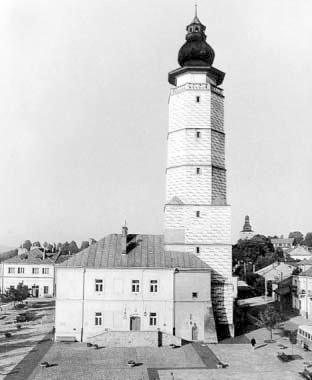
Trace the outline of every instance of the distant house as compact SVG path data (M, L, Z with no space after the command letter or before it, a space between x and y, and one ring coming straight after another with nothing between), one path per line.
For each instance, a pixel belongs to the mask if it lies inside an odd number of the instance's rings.
M27 285L30 290L30 295L34 297L45 297L54 295L54 263L53 259L46 257L44 253L36 248L28 252L4 260L1 264L0 290L2 294L11 286L15 287L21 282L25 285Z
M263 268L262 268L255 272L257 274L265 278L266 281L271 281L278 282L283 280L291 276L293 271L296 267L294 264L281 262L275 262Z
M275 250L278 248L285 250L291 249L293 247L294 239L295 238L283 238L283 236L279 237L281 238L272 238L270 239L273 246Z
M306 258L297 263L297 268L299 268L301 272L303 272L312 267L312 257L310 258Z
M194 254L186 252L165 251L163 247L163 237L159 235L127 235L127 230L125 226L122 234L111 234L56 266L56 302L55 335L56 340L60 340L64 337L70 337L78 341L127 345L135 341L135 345L147 345L159 334L191 340L201 340L207 342L217 342L211 299L211 268ZM137 334L139 330L143 334Z
M292 259L297 260L302 260L306 259L307 260L312 259L312 252L307 249L306 247L302 246L298 246L287 252Z
M292 286L293 292L293 308L297 310L300 314L302 316L307 319L312 319L312 268L310 268L305 271L299 274L300 275L293 276Z
M268 283L269 281L272 285L272 290L275 291L278 286L278 283L290 277L291 277L293 272L296 267L294 264L281 262L275 262L255 272L257 274L264 278L265 282L265 292L267 293Z

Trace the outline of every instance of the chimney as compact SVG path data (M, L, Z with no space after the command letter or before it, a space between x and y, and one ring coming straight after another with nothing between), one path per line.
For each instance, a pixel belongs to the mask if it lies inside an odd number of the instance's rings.
M46 256L45 248L42 253L42 260L45 260Z
M128 229L125 221L125 224L122 228L121 246L121 252L123 255L127 254L127 237Z

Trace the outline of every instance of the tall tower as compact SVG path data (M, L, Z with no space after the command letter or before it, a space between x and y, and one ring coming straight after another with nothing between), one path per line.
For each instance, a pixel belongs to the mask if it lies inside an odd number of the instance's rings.
M178 60L180 67L169 73L169 83L174 87L170 90L169 107L169 124L166 181L165 226L165 249L195 253L212 268L212 300L219 336L233 333L233 308L234 284L232 276L231 213L231 209L226 200L225 138L223 105L224 101L223 90L219 87L222 83L225 74L212 66L215 54L213 49L206 42L205 27L195 14L193 21L187 27L186 41L179 51Z
M250 224L250 220L248 215L246 216L245 217L245 222L243 228L243 229L240 233L240 239L242 240L246 240L251 239L254 235L254 233Z

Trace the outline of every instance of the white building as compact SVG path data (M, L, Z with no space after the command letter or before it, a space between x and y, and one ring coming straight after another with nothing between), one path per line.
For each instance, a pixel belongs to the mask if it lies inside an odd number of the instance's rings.
M194 253L212 268L212 299L219 335L234 334L233 317L233 299L235 295L236 281L232 276L231 212L231 207L227 204L226 193L225 144L224 119L224 94L221 86L225 74L212 66L215 54L213 50L206 42L205 27L196 16L191 24L187 26L186 43L180 48L178 60L181 67L169 73L169 82L173 87L170 92L169 109L168 152L166 175L165 234L165 250Z
M293 276L293 287L292 285L293 293L293 308L297 310L300 314L302 316L307 319L312 319L312 267L296 276Z
M30 251L8 259L4 261L0 264L2 268L1 273L1 293L4 293L11 286L15 287L21 282L25 285L27 285L30 290L30 294L34 297L51 297L54 293L54 263L52 259L45 257L44 253L38 249L34 249Z
M279 238L271 238L271 242L275 250L278 248L280 248L284 251L292 248L293 246L294 238L284 238L283 235Z
M124 226L122 235L111 234L56 267L56 299L55 338L60 341L66 337L85 342L95 342L106 345L149 345L159 333L189 340L202 340L208 342L217 342L211 300L211 268L192 253L164 252L163 237L156 235L127 235L127 230Z
M303 246L298 246L287 252L292 259L297 260L302 260L306 259L307 260L312 259L312 252Z

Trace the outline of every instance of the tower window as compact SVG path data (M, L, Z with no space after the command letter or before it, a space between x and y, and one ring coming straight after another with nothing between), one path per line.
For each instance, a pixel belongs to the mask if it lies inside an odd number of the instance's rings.
M198 298L198 293L196 292L192 292L192 298Z
M200 217L200 211L196 211L196 217Z
M200 101L200 96L196 96L196 102L199 103Z
M200 247L196 247L196 253L199 254L200 252Z
M196 132L196 137L199 138L201 138L201 132L199 131Z
M201 174L201 168L197 167L196 169L196 173L197 175Z

